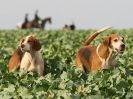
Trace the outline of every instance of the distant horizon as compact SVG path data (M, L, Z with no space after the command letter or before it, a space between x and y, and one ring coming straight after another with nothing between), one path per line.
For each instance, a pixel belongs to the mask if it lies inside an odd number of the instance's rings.
M106 26L112 26L117 29L124 29L133 28L133 14L132 12L133 8L132 3L133 5L133 1L129 0L99 0L101 1L93 0L46 0L21 0L22 1L16 0L11 0L13 1L6 0L2 0L0 4L0 13L1 11L0 18L0 30L7 29L16 29L16 27L17 23L22 22L23 22L25 14L27 13L29 14L29 18L30 20L33 19L35 11L37 10L39 11L38 15L42 18L48 17L48 16L52 17L52 21L53 23L51 25L49 24L46 25L46 29L63 29L61 28L65 25L63 24L74 22L78 30L79 29L95 29L100 28Z

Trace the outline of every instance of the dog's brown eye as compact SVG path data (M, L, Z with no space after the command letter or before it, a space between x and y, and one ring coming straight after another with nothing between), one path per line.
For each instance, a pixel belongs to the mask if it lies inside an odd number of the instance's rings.
M117 42L119 40L116 39L113 41Z
M29 40L28 43L32 42L33 41Z

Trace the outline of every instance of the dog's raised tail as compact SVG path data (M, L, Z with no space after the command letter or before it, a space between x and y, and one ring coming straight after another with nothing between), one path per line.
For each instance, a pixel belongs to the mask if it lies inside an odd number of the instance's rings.
M84 44L84 46L86 46L90 44L94 38L102 32L113 27L109 26L106 26L106 27L100 29L95 32L91 35L89 37Z

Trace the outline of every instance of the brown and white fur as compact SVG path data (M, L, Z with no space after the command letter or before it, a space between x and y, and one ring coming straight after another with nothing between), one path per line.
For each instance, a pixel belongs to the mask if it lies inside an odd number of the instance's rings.
M20 43L19 47L17 49L11 57L9 61L8 67L9 71L10 72L14 72L20 65L20 69L23 69L27 71L34 71L38 72L39 75L42 76L44 72L44 62L42 56L40 52L41 46L39 42L35 37L31 36L26 36L28 37L23 38Z
M10 59L8 64L8 68L9 72L14 72L20 65L22 59L23 53L21 50L20 46L19 45L12 55Z
M106 38L102 43L97 46L88 46L95 37L102 32L111 27L106 27L104 28L103 28L97 31L90 36L84 44L84 45L78 52L76 57L76 61L77 67L81 69L82 70L92 71L104 69L110 69L115 67L116 65L116 63L114 59L118 54L123 53L123 52L125 48L124 40L121 36L114 34L111 35Z

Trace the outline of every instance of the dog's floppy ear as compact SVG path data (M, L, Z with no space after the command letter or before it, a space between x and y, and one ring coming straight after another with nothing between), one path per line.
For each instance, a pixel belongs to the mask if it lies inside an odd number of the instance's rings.
M107 46L110 46L111 44L111 37L108 37L104 40L103 44Z
M33 46L32 46L35 51L37 51L41 49L41 45L39 41L38 40L34 38L34 42Z
M23 54L23 52L22 52L20 47L18 47L14 52L10 58L9 60L8 67L9 72L14 72L20 65Z

